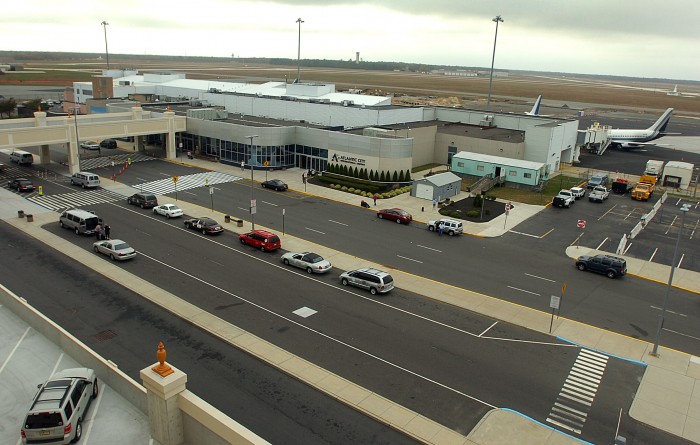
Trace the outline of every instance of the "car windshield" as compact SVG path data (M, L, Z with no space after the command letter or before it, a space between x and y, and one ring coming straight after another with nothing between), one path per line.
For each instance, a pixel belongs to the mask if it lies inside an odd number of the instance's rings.
M25 185L30 185L32 184L31 181L27 180L22 180L18 181L20 183L18 184Z
M128 243L125 242L121 242L123 243L115 244L114 246L114 250L116 251L121 250L125 250L131 247L130 246Z
M273 243L277 243L281 240L276 236L273 236L268 239L268 242Z
M179 207L178 207L174 205L169 205L171 206L166 206L166 208L172 211L175 211L180 210Z

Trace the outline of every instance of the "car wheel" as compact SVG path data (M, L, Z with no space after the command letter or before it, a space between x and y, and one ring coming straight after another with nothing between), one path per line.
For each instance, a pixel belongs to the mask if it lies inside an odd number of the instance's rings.
M377 213L377 217L380 219L383 219L383 215L381 213Z
M239 239L241 244L245 245L246 244L245 240L241 238L242 239Z
M307 267L306 270L308 274L312 274L313 272L313 271L311 267Z
M97 246L94 246L94 251L97 253L99 253L99 250Z
M110 259L114 261L116 260L115 256L113 255L115 254L110 254Z
M166 214L166 219L170 219L171 217L171 215L170 214Z
M75 185L75 182L71 179L70 181L71 185Z
M202 229L201 233L204 235L206 235L206 230L204 229Z
M434 230L435 232L435 226L428 226L429 231L433 232Z
M262 188L265 188L268 187L264 184L262 184Z
M284 260L283 258L283 262L285 265L289 265L289 260L285 258Z
M266 251L264 246L260 246L260 250L263 252L265 252Z
M86 186L84 183L81 185L84 190L86 188Z
M454 236L455 232L451 230L448 232L449 237L450 236Z
M397 224L401 224L401 220L399 219L396 220Z
M17 192L21 192L21 187L18 186L17 188Z
M90 396L94 399L98 396L99 392L97 379L95 379L93 386L92 395Z
M140 206L143 210L145 208L145 204L142 203Z
M347 286L348 284L348 280L345 278L344 277L341 281L341 283L343 286Z
M65 225L61 222L63 221L59 221L59 224L61 228L65 228Z
M616 274L615 272L611 270L612 271L608 271L606 275L607 275L607 277L612 279L616 278Z
M376 295L377 293L377 289L373 287L370 288L370 292L372 295Z
M581 263L577 265L577 268L581 271L585 271L586 269L586 268L585 264Z
M76 425L75 435L74 437L71 441L71 443L75 443L79 441L82 435L82 421L80 420L79 419Z
M75 229L75 234L78 235L80 235L80 232L78 228Z

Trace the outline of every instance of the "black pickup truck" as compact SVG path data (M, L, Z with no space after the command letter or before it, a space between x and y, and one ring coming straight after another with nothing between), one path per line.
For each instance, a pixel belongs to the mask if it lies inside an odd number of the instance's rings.
M552 206L555 207L562 207L567 208L571 205L570 204L567 199L558 196L554 196L552 200Z

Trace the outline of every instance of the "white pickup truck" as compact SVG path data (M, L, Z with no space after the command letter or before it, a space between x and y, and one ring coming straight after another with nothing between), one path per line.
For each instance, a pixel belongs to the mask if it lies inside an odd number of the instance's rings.
M609 191L606 187L602 186L595 186L589 194L589 201L592 202L601 202L601 203L609 197Z
M554 197L553 201L553 205L559 207L569 207L575 203L575 197L571 190L567 189L561 189L558 195Z

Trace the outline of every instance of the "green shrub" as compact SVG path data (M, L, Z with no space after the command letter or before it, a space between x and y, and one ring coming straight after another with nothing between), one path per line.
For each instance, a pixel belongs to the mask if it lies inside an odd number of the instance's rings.
M353 193L356 189L353 187L349 187L347 190L348 192Z
M468 217L475 218L480 217L480 211L478 210L471 210L466 213L467 218Z
M478 194L474 197L473 204L473 206L479 208L481 207L483 203L483 199L482 195Z
M348 187L346 186L342 186L341 189L341 191L345 191L344 192L348 191Z
M356 195L360 195L361 193L365 193L361 191L362 190L356 189L352 192Z

